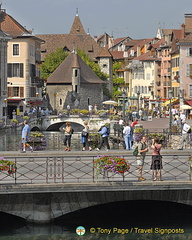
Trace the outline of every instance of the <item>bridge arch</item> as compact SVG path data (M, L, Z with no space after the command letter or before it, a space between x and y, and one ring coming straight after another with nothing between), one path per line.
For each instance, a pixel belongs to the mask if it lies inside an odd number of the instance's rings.
M55 123L54 123L49 126L46 130L47 131L59 131L62 126L67 122L70 122L72 127L76 133L77 132L82 131L83 127L84 126L80 123L79 123L72 121L63 121Z

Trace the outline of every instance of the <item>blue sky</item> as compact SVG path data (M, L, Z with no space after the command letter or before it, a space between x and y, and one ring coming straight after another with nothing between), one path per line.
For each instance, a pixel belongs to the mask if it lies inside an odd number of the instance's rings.
M3 9L5 8L8 14L15 18L18 22L29 30L34 29L34 34L60 34L69 33L72 24L76 13L76 8L78 8L79 16L86 32L89 29L91 36L98 35L98 36L106 32L111 36L112 32L115 38L129 36L134 39L143 38L150 38L155 36L156 34L159 23L160 23L162 28L174 28L178 29L183 22L184 24L184 13L192 13L192 0L125 0L45 0L1 0Z

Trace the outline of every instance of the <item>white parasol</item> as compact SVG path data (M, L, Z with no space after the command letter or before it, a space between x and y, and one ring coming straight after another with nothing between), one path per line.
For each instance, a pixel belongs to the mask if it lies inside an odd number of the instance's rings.
M107 101L102 102L102 104L109 105L114 105L115 106L119 104L115 101L111 100L107 100Z
M180 109L185 110L192 109L192 106L188 105L182 105L181 104Z

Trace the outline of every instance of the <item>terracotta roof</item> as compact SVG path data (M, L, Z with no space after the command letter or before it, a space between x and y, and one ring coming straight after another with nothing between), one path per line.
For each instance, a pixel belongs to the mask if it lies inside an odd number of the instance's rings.
M78 15L76 15L70 31L70 34L86 34L84 30L83 26L80 19Z
M179 41L179 43L192 43L192 33L188 35L184 38Z
M134 58L133 60L148 61L153 61L158 59L154 56L149 55L152 53L149 51L139 56Z
M80 84L89 84L94 83L99 84L104 83L91 69L80 57L79 55L73 52L64 60L52 74L48 77L47 82L48 86L49 84L66 83L72 83L72 71L74 67L74 63L77 62L79 63L80 73Z
M44 40L45 42L46 43L41 45L41 49L42 53L41 52L42 59L44 59L46 55L50 54L50 53L55 51L59 48L68 48L71 53L74 49L78 49L83 50L93 59L95 59L99 54L101 50L101 48L94 40L90 35L84 34L86 35L74 34L47 34L45 35L35 35L38 37Z
M110 51L111 54L114 60L117 59L123 59L124 57L124 51Z
M5 12L1 12L1 20L2 18L3 22L1 22L1 29L5 32L12 36L20 36L24 34L31 34L31 32L30 32L19 23L12 17L6 13Z
M106 58L112 57L112 56L107 47L106 47L102 48L102 49L99 55L97 56L100 57L108 57Z
M176 39L181 39L182 37L182 30L180 29L175 29L174 28L173 33Z

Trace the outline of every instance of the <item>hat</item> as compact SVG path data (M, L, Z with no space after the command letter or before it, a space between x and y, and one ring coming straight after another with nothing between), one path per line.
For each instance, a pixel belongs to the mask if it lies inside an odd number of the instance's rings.
M100 126L104 126L106 124L104 122L100 122L99 125Z

